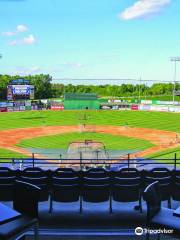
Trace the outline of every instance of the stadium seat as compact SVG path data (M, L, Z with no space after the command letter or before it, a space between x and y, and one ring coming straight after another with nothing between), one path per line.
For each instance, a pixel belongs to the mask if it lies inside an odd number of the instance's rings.
M140 173L135 169L133 168L122 168L119 172L115 172L114 175L112 187L111 191L112 197L113 200L119 202L134 202L138 201L139 203L138 209L142 212L142 205L141 198L142 186Z
M105 177L101 178L95 177L91 178L87 177L83 177L82 196L82 204L83 202L83 201L88 202L95 203L99 203L109 201L109 208L110 214L112 211L112 204L110 192L110 179L109 177ZM83 208L81 204L82 210Z
M171 195L173 200L180 201L180 170L175 170L177 171L173 171L172 182Z
M52 175L58 177L62 177L66 178L66 177L68 178L77 177L79 176L79 172L76 171L71 168L57 168L56 170L52 172Z
M103 168L92 168L88 170L89 171L84 172L83 176L85 177L94 178L101 178L108 177L110 173L110 172Z
M161 195L161 200L163 201L167 200L168 202L168 207L171 208L171 194L172 180L171 182L172 176L171 171L166 168L153 168L152 170L148 171L145 172L145 187L151 183L157 181L159 182L160 191Z
M12 201L13 199L13 190L16 177L15 172L10 169L6 167L0 167L0 201Z
M30 217L37 218L38 218L38 202L41 189L38 187L32 184L25 182L15 180L14 190L13 203L13 208L17 211Z
M53 207L53 201L67 203L72 202L76 202L80 200L80 179L76 172L72 170L73 171L66 171L66 169L63 173L62 169L58 169L53 173L52 174L51 192L50 197L50 205L49 212L52 213ZM81 210L81 200L80 202L80 212Z
M48 201L49 195L49 182L48 173L44 171L40 168L35 167L33 168L27 168L22 171L20 175L19 180L30 183L31 184L38 186L41 189L39 197L39 202Z
M147 186L145 190L144 191L143 195L147 205L147 214L146 219L147 229L158 228L163 228L171 230L175 230L173 232L173 234L179 236L180 232L180 230L179 217L173 215L173 210L168 208L162 208L161 205L161 195L160 186L158 182L159 181L156 181ZM148 232L145 239L149 239L149 233Z

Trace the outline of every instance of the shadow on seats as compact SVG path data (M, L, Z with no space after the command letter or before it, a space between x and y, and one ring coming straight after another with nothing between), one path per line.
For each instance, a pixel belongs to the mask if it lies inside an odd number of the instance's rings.
M159 187L161 195L161 200L164 201L168 201L168 207L171 208L171 186L172 188L171 179L171 171L166 168L153 168L153 169L149 171L145 171L145 176L144 180L145 184L145 187L150 184L156 181L160 182L159 183Z
M138 201L139 205L135 207L140 210L141 213L142 211L142 204L141 197L142 187L141 178L140 174L137 169L131 168L123 168L118 172L114 172L113 182L111 191L112 197L113 200L119 202L134 202Z
M0 201L12 201L13 199L13 195L14 185L16 177L15 172L10 169L6 167L0 167Z
M107 171L103 169L99 168L95 169L91 169L88 171L83 173L83 177L82 192L81 191L82 197L82 201L81 210L83 210L83 201L92 203L96 203L109 202L109 211L111 214L112 210L112 204L110 192L110 187L111 183L110 178Z
M38 201L41 202L48 201L49 195L49 179L48 172L41 169L42 168L35 167L33 168L27 168L22 171L20 175L19 180L25 182L38 186L41 190L40 192L39 199Z
M52 174L51 188L50 199L50 205L49 212L52 213L53 209L53 201L60 202L64 203L77 202L80 200L80 179L77 172L76 172L71 169L63 169L59 168L54 172ZM81 203L80 205L80 212L81 210Z

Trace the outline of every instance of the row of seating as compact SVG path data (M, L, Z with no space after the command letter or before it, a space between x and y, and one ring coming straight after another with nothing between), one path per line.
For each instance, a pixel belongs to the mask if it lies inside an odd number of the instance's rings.
M161 200L168 200L168 207L171 208L171 198L180 201L180 171L170 171L164 168L156 168L149 171L140 172L136 169L132 169L124 168L117 172L110 172L100 168L91 169L85 172L79 171L77 172L70 168L59 168L54 171L45 171L39 168L28 168L23 171L16 172L6 168L0 168L0 201L12 201L13 187L15 180L19 180L24 182L28 182L41 188L39 202L46 201L50 198L50 212L52 212L53 206L53 201L62 202L71 202L80 201L80 212L82 212L83 206L82 208L83 201L96 203L109 201L109 211L112 212L112 200L120 202L132 202L139 201L139 210L142 211L141 198L142 192L146 186L155 181L159 181L161 196Z

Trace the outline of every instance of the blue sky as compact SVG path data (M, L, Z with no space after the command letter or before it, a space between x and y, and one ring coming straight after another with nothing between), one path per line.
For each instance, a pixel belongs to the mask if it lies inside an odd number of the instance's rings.
M0 61L0 72L5 73L25 75L27 74L48 73L56 78L133 78L152 79L167 80L171 81L173 77L173 64L170 60L170 57L180 55L180 33L179 29L180 21L180 0L71 0L0 0L0 53L4 56ZM177 63L177 77L180 76L180 63Z

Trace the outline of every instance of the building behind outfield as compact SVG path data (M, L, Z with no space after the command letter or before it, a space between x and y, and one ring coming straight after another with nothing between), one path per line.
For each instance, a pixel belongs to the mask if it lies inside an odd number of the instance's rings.
M99 102L96 94L92 93L65 93L64 98L64 109L69 110L78 109L76 110L85 109L99 109L100 107L100 102Z

